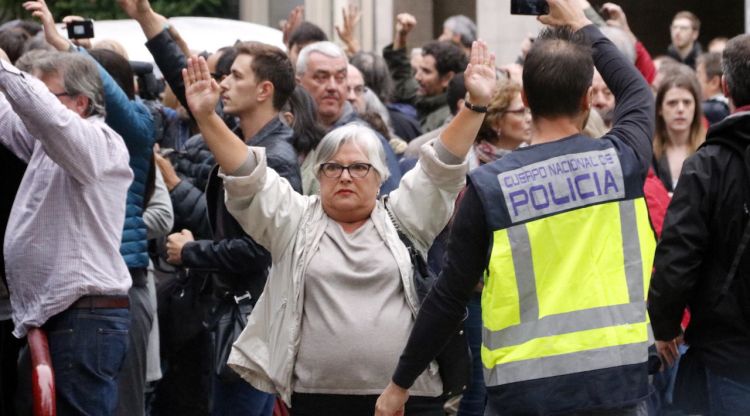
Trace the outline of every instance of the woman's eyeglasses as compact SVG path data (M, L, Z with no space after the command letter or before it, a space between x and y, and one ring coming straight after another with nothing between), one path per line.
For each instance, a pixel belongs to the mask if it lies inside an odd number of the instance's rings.
M340 177L346 169L352 178L364 178L369 172L372 167L372 165L368 163L356 163L346 166L337 163L330 162L320 164L320 170L326 177L335 179Z

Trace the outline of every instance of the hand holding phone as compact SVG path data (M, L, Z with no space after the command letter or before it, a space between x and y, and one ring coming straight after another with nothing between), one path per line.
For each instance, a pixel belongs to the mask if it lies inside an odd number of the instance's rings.
M549 9L549 13L538 17L538 21L546 25L556 27L567 26L576 32L585 26L592 24L591 21L586 17L582 8L575 0L548 0Z
M518 15L544 15L549 13L549 8L546 0L511 0L511 14Z
M88 19L86 20L78 21L74 21L67 23L67 30L69 39L89 39L94 37L93 20Z

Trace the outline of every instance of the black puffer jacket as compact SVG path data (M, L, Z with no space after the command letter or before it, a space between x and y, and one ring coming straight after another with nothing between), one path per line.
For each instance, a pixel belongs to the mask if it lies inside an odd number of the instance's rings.
M175 217L174 230L190 229L196 238L211 238L210 229L206 215L206 202L204 194L210 173L215 164L214 158L204 141L202 135L198 134L190 138L186 144L184 150L171 158L178 176L183 180L170 191Z
M691 347L691 354L699 353L707 367L718 374L750 382L750 259L746 249L728 294L721 298L720 293L750 215L750 181L745 165L746 161L742 154L750 144L750 111L728 117L710 129L706 144L685 163L665 219L662 238L657 248L653 276L649 293L649 311L656 340L671 340L679 334L683 310L687 305L691 312L691 320L684 339ZM716 144L718 138L728 139L736 145L736 149L724 144Z
M271 257L269 253L243 232L242 228L226 209L223 181L217 174L218 168L214 167L210 175L205 195L208 204L207 209L211 238L187 243L183 246L181 255L184 266L193 270L208 271L213 273L214 290L220 298L229 295L236 295L249 291L254 300L260 296L271 264ZM266 148L267 165L285 178L298 193L302 193L300 173L297 163L297 155L290 143L290 137L294 132L275 117L255 136L249 140L247 144Z

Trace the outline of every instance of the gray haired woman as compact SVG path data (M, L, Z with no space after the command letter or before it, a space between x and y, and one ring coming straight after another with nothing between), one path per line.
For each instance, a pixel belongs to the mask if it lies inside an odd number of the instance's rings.
M381 184L389 175L380 141L369 128L349 124L328 134L319 145L315 163L320 184L320 196L299 196L277 173L267 167L263 148L247 147L215 116L214 109L219 92L202 59L192 58L184 75L189 105L208 144L221 168L227 194L227 208L248 234L272 253L273 266L263 293L229 359L230 366L257 389L278 394L291 407L293 415L373 415L376 397L388 382L419 310L408 251L396 232L398 226L418 248L425 251L450 218L455 200L465 183L466 165L464 160L485 114L463 108L439 138L423 147L419 165L401 179L400 187L389 194L386 202L377 195ZM469 103L485 107L490 101L495 83L494 58L483 43L476 42L466 74ZM418 379L406 409L409 415L442 415L441 382L435 365Z

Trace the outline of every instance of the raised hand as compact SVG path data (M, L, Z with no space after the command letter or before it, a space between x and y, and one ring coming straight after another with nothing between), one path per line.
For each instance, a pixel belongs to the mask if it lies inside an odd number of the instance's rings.
M152 11L151 6L148 0L116 0L121 9L131 18L137 20L141 17L148 14Z
M211 76L206 62L203 57L192 56L188 60L187 68L182 70L182 74L185 86L185 94L191 112L198 121L215 113L215 108L218 102L220 94L220 88L218 84Z
M539 16L538 19L541 23L551 26L569 26L576 31L592 23L585 15L583 9L580 5L577 0L547 0L550 11L548 15Z
M349 56L356 54L359 50L359 45L354 33L356 31L356 27L361 17L361 12L357 6L353 4L350 4L342 9L343 21L343 26L341 27L337 25L335 27L337 33L346 46L346 51Z
M464 73L464 80L466 89L469 95L469 102L474 105L485 106L489 104L493 96L497 80L495 66L495 55L489 52L486 43L480 40L473 42L470 57L470 61Z
M399 36L407 36L413 30L417 23L416 18L412 15L408 13L402 13L396 16L396 31Z
M88 37L84 39L69 39L72 43L78 46L84 47L86 49L91 49L92 45L91 41ZM69 15L62 18L62 22L66 25L66 27L70 24L74 22L84 21L85 19L83 17L75 15Z
M416 19L413 15L406 13L402 13L396 16L396 33L394 38L393 47L395 49L400 49L406 46L406 40L409 33L413 30L417 23Z
M627 18L621 6L613 3L607 2L602 7L602 11L606 13L607 17L606 23L610 26L617 27L627 32L631 31L628 24Z
M304 6L298 6L292 9L286 20L282 20L280 23L280 27L282 31L284 44L288 46L289 38L292 33L304 20Z
M44 0L37 0L33 1L27 1L22 4L23 8L31 13L33 17L38 18L44 27L45 38L47 42L60 51L65 51L70 47L70 43L63 37L59 34L55 26L54 18L49 8Z

